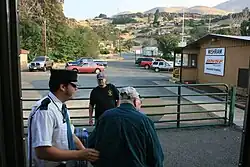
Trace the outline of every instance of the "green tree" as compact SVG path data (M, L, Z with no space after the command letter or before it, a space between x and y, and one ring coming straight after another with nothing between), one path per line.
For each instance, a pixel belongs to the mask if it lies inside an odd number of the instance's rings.
M100 18L107 18L107 15L106 14L102 14L102 13L97 17Z
M220 29L213 32L216 34L228 35L232 35L231 29L229 28L223 28L225 29Z
M244 20L241 24L240 31L241 31L241 35L244 36L250 36L250 18L248 21Z
M30 52L28 59L31 60L35 57L34 56L41 54L42 50L42 38L41 34L42 28L40 25L35 22L34 22L26 20L21 22L20 23L19 27L20 37L20 46L21 48L29 50Z
M188 20L184 21L187 23L184 23L188 26L193 27L195 26L195 23L193 19Z
M105 41L113 41L117 40L119 35L122 32L118 29L116 29L114 25L110 24L108 25L101 26L95 27L94 27L93 31L96 32L100 39L100 40Z
M194 27L194 28L190 30L189 35L190 33L191 37L188 41L188 43L192 42L199 39L200 38L208 34L208 28L204 26L199 26Z
M129 50L134 46L138 46L141 44L131 39L130 39L126 41L125 41L123 45L125 49Z
M148 18L148 23L152 22L151 21L151 15L149 13Z
M138 21L130 17L120 17L118 18L114 18L112 22L112 24L122 24L133 23L137 23Z
M160 15L159 9L157 9L154 15L154 22L152 23L157 24L159 19Z
M167 17L163 17L163 21L165 22L169 20L168 19Z
M45 42L43 35L45 31L45 26L44 22L46 21L46 41L47 45L48 55L56 61L65 61L69 60L74 59L81 56L97 56L99 53L99 44L98 40L100 39L96 32L90 29L79 26L74 19L68 19L64 16L61 4L57 1L51 0L46 0L42 1L38 0L22 0L19 7L20 13L20 37L21 47L30 51L29 59L31 59L37 55L44 55L43 43Z
M174 16L172 14L168 14L167 17L168 20L170 21L174 20Z
M172 35L166 35L164 36L160 36L156 37L156 39L158 46L159 50L165 55L167 55L171 54L172 51L177 47L180 40L179 41L179 37Z

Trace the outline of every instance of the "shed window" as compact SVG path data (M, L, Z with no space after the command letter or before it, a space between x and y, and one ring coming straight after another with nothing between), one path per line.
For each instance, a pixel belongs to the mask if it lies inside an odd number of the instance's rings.
M196 68L197 66L197 55L195 54L191 54L189 55L188 56L188 67Z

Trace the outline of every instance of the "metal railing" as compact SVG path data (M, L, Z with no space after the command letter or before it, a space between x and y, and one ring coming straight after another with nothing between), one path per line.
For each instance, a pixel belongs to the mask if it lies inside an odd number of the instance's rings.
M147 99L163 100L164 102L175 101L176 99L176 103L151 104L150 105L144 104L142 106L142 110L152 109L153 113L147 112L147 116L148 116L154 120L154 123L160 127L167 128L177 128L186 127L220 125L232 125L234 117L235 95L235 87L229 88L226 84L218 83L214 83L212 84L180 84L158 85L144 85L132 86L138 90L140 89L161 88L172 89L173 94L169 95L162 95L142 96L143 101ZM208 86L220 87L222 91L213 93L202 93L192 90L196 87ZM76 127L89 126L87 122L88 116L71 116L71 121L76 123L75 125ZM41 88L37 89L29 88L23 88L22 91L48 91L48 88ZM69 111L80 110L88 110L88 107L73 107L69 107ZM31 102L39 100L38 98L22 98L21 100L24 102ZM199 99L205 98L205 99L197 102L190 100L190 97L200 97ZM90 98L78 97L71 100L88 100ZM188 106L195 106L202 109L196 111L196 110L191 108L187 109ZM80 87L79 90L93 89L93 87ZM23 111L30 111L32 108L23 108ZM164 110L164 112L156 113L160 108ZM206 101L206 99L210 99L214 99L214 101ZM173 107L177 107L175 111L171 111ZM118 89L125 86L117 86ZM186 92L193 92L190 94L184 92ZM172 98L172 100L167 100L168 98ZM27 121L27 118L24 118L24 121ZM215 97L220 97L220 101L219 99ZM203 115L197 117L196 115ZM210 105L210 107L204 107ZM171 107L171 110L167 109ZM169 119L163 119L165 118L171 118Z

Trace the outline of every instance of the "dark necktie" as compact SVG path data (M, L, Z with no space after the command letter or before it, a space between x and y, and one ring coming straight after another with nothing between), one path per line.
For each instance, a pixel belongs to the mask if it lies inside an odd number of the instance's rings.
M67 108L65 104L63 104L62 108L62 112L65 122L66 120L67 128L67 135L69 150L75 150L75 144L73 138L71 127L69 117L67 110Z

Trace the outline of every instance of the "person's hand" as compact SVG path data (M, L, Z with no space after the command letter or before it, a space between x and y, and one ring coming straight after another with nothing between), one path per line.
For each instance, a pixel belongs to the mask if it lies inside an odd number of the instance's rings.
M86 160L92 162L94 162L99 159L99 151L92 149L84 149L79 151L79 156L81 160Z
M93 126L93 119L91 117L89 120L89 125Z

